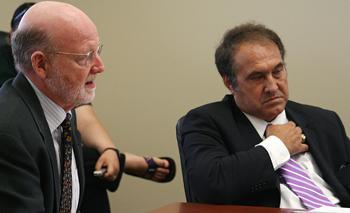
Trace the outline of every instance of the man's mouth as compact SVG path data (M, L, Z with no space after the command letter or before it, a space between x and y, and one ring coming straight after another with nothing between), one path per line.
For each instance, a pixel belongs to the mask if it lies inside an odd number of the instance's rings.
M277 100L283 98L280 96L273 96L275 97L270 97L263 102L264 103L272 102L277 101L279 101Z
M91 81L87 81L85 84L86 87L90 89L94 89L96 86L96 85L92 79Z

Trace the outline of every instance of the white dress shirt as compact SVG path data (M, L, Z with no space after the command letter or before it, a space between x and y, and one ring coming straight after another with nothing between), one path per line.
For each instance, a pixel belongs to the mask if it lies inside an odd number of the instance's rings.
M277 124L286 124L288 121L285 111L283 111L271 122L267 122L245 113L244 113L249 120L252 124L260 136L264 140L256 146L263 146L267 151L270 157L273 166L275 170L279 169L282 166L290 159L290 154L287 148L284 144L278 137L274 136L270 136L265 139L264 134L266 127L269 123L276 125ZM339 203L339 199L335 196L330 187L322 178L318 167L313 158L309 152L302 153L292 156L293 159L297 161L300 165L315 183L330 200L333 204L337 205ZM285 184L281 183L280 185L281 193L281 197L280 208L284 208L305 209L297 195L292 191Z
M61 123L65 120L67 114L64 110L45 95L31 82L29 78L27 79L33 88L39 100L42 107L53 139L55 150L57 160L58 170L58 174L61 175L61 168L60 161L61 157L60 152L61 137L62 131ZM80 191L80 187L78 174L75 156L74 154L74 150L72 150L72 163L71 167L72 175L72 205L71 212L76 213L79 201ZM68 113L71 114L70 110Z

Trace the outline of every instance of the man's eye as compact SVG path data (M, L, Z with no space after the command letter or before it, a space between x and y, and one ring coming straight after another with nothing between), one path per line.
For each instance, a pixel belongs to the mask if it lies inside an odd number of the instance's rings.
M282 73L284 69L283 70L283 66L282 68L278 68L273 71L273 75L276 76L280 76Z
M250 75L249 79L254 80L258 80L263 78L264 76L260 74L255 74L251 76Z
M83 55L85 56L81 55L83 56L76 56L75 60L78 64L83 65L84 65L87 59L87 56Z
M89 61L93 60L93 59L95 52L96 51L91 51L91 53L90 51L86 57L86 60L90 60Z
M273 71L273 74L278 74L283 70L277 69Z

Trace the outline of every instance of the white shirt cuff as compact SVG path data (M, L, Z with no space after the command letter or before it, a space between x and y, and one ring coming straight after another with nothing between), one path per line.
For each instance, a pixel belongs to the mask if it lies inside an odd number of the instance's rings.
M287 148L281 140L277 137L272 135L273 136L270 136L257 145L258 146L263 146L267 151L270 157L274 170L276 170L286 163L290 158L290 154Z

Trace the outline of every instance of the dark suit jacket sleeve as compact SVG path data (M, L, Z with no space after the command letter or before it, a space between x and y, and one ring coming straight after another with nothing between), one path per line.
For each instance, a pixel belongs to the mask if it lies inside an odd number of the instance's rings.
M254 204L253 197L263 200L262 196L269 196L269 190L277 190L277 178L267 151L262 146L243 146L249 141L239 136L237 126L227 123L228 119L233 121L232 113L228 113L222 117L216 117L217 113L210 112L210 110L195 109L189 112L184 119L182 132L183 142L183 147L186 169L186 173L191 190L192 197L195 202L249 205ZM226 120L225 116L232 116ZM279 195L277 192L278 201L279 203Z
M0 133L0 139L2 146L0 150L0 212L45 212L43 192L41 190L40 173L33 158L29 154L19 140L5 133Z
M350 193L350 142L343 125L339 117L336 113L333 112L333 116L336 123L333 127L333 128L337 130L340 130L338 134L338 131L337 133L340 138L339 140L341 148L339 149L345 152L333 152L337 158L338 159L344 159L340 164L338 171L336 171L336 175L339 180L343 186L344 186L348 193L349 195ZM342 153L344 153L344 157L341 157ZM347 206L350 206L350 203L347 203ZM334 128L335 127L340 127L338 128Z

